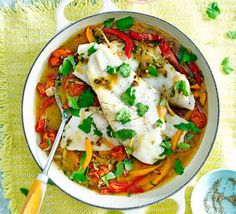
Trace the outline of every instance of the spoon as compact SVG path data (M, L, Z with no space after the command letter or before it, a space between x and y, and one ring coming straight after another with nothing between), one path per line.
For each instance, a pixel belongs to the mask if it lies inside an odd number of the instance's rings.
M55 96L56 102L61 112L62 118L62 120L58 131L53 145L48 157L46 164L44 167L42 172L38 175L36 180L31 187L29 192L25 200L20 213L23 214L27 214L31 213L35 214L39 213L42 203L46 190L49 177L48 176L48 171L50 167L57 148L61 138L63 131L64 127L66 123L70 117L70 115L68 111L64 111L61 101L57 92L56 91Z

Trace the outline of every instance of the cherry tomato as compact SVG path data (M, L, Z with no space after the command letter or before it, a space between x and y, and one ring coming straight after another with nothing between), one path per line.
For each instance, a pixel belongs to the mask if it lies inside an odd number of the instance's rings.
M127 158L127 154L126 154L124 146L116 146L112 148L110 152L110 155L114 158L119 161L122 161L126 159Z
M196 126L201 129L205 127L207 122L207 118L205 114L201 112L197 109L195 109L191 115L190 120L194 123L195 123Z

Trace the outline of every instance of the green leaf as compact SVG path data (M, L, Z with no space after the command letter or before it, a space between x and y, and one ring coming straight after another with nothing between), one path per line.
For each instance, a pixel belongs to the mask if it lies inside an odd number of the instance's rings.
M158 75L158 73L156 67L153 65L149 65L149 74L155 77L159 76Z
M158 119L155 123L156 127L161 127L163 123L161 119Z
M29 191L28 189L24 188L20 188L20 192L26 196L28 195Z
M184 96L188 96L189 94L189 92L187 90L187 86L185 81L183 80L179 80L181 81L177 81L174 86L174 92L177 93L182 92Z
M166 156L170 156L168 155L172 154L171 145L171 143L169 139L167 140L166 138L165 141L164 139L160 145L161 147L165 149L164 152L159 156L165 155Z
M233 68L231 68L230 61L229 57L225 57L221 63L222 68L225 74L230 74L233 70Z
M118 177L122 175L124 171L124 166L122 162L118 162L116 166L116 170L114 174L115 174L116 177Z
M149 106L147 105L141 104L143 103L137 103L136 108L137 106L137 112L138 116L142 117L143 116L144 116L149 109Z
M185 150L189 150L191 146L189 146L191 145L183 142L181 142L177 145L178 149Z
M92 124L94 128L94 135L98 135L96 136L101 137L103 136L102 132L98 129L95 123L93 122Z
M124 141L128 139L132 139L136 134L136 132L134 130L130 129L122 129L118 131L117 130L114 134L114 137L122 141Z
M75 110L79 110L80 108L78 103L79 97L77 96L69 96L67 93L68 105L69 107Z
M117 177L115 175L113 172L109 172L109 173L105 175L101 178L104 182L106 186L110 186L109 185L108 181Z
M191 131L195 133L201 132L200 131L200 129L192 122L188 122L190 123L184 123L176 124L173 126L177 129L185 131Z
M80 167L81 169L84 162L86 157L86 152L83 152L81 157L80 160Z
M85 174L86 169L81 169L78 171L73 171L71 176L70 177L71 180L81 182L86 182L87 180L87 178Z
M236 39L236 31L231 31L227 32L227 34L228 38L232 39Z
M117 67L113 67L108 65L106 69L106 72L111 75L118 73L117 72Z
M88 56L90 56L98 50L95 48L95 42L88 50Z
M219 8L217 3L215 2L213 2L209 4L207 8L206 13L207 14L209 18L213 19L217 19L216 18L221 12L220 8Z
M64 76L70 75L69 74L72 69L76 64L73 56L69 56L64 59L62 64L59 68L59 73L63 75Z
M133 165L132 161L128 159L126 159L122 162L124 163L125 170L130 171L132 169Z
M79 114L79 110L77 110L72 108L68 109L70 110L71 115L78 117L81 116Z
M118 67L118 68L120 75L125 78L129 77L131 72L131 66L129 64L123 63Z
M125 147L126 153L131 155L133 152L133 148L129 146L127 147Z
M90 114L90 116L83 120L82 122L83 123L79 125L78 128L80 129L84 132L88 134L91 130L92 125L93 121L93 118L91 116Z
M130 87L122 94L120 98L122 102L130 106L133 106L135 102L136 97L135 94L136 91L132 86Z
M116 18L110 18L106 20L103 22L103 25L108 28L111 28L113 23L115 19Z
M113 138L114 138L115 133L113 129L112 129L110 125L107 127L107 133L108 137Z
M129 111L124 108L122 108L116 115L116 120L120 122L122 123L120 124L125 124L130 121L131 121L131 115Z
M94 95L92 94L90 89L85 90L81 95L80 95L78 104L80 108L84 107L88 107L93 106L94 102Z
M194 136L194 134L189 133L188 132L186 137L188 142L191 141Z
M174 169L176 173L176 174L181 175L184 173L184 167L182 166L182 162L180 160L176 159L174 163Z
M193 62L197 60L197 56L194 54L188 51L185 47L181 46L179 51L178 58L180 64L182 65L184 63L189 63Z
M128 29L133 26L134 21L133 17L129 16L124 18L123 18L116 21L116 26L119 30L124 31L127 29Z

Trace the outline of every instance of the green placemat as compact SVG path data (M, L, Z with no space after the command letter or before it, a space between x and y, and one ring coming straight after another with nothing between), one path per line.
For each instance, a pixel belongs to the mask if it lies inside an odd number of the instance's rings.
M3 141L1 145L1 168L3 172L3 187L5 197L11 199L10 203L10 207L13 213L18 213L25 197L18 191L22 187L29 188L39 171L37 166L27 148L22 129L20 112L22 91L26 76L36 56L50 38L55 32L55 3L48 0L41 0L27 5L18 2L13 9L3 7L0 11L0 119L0 124L4 124L3 131ZM215 168L222 167L228 167L235 168L236 158L236 124L235 120L236 106L236 72L234 71L230 76L226 76L220 69L220 63L225 56L230 56L232 62L236 62L236 40L231 40L226 37L225 33L230 30L235 30L236 22L235 14L236 8L235 0L222 0L217 2L221 9L221 13L216 20L210 20L206 18L205 13L209 1L203 0L159 0L153 3L139 5L133 4L129 4L124 1L114 1L121 8L127 10L141 11L153 15L157 16L174 24L190 37L202 51L210 64L218 85L221 102L221 117L219 131L215 146L208 160L198 175L198 178L207 172ZM116 213L113 211L108 211L91 207L75 200L66 195L54 186L49 186L41 211L43 213L84 213L89 214ZM82 0L66 9L66 14L72 19L78 19L98 12L101 7L101 2L97 0ZM149 207L146 213L175 213L177 206L172 200L167 200L162 203ZM194 182L186 189L186 213L191 213L190 204L190 196Z

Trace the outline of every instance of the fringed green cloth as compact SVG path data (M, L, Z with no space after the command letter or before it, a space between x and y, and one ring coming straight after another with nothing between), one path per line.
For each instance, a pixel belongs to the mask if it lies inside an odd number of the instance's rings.
M49 0L35 1L31 4L16 3L14 9L6 8L1 8L0 13L0 113L0 124L4 125L2 133L3 139L1 145L1 169L3 173L3 187L5 197L10 199L10 208L13 213L18 213L24 200L24 195L18 190L23 187L29 188L40 171L28 150L23 133L21 123L21 99L24 83L29 69L39 52L50 38L55 32L55 10L56 4ZM181 30L191 38L204 54L211 67L217 82L221 103L221 114L219 131L214 148L206 163L198 175L197 179L210 170L221 167L228 167L235 168L236 156L236 69L230 75L226 75L221 71L220 64L224 57L229 56L234 64L234 69L236 64L236 40L231 40L226 37L226 32L232 30L236 31L236 15L235 17L236 5L235 0L224 0L218 1L221 13L216 20L211 20L207 18L205 13L209 0L158 0L152 3L140 5L123 1L114 1L120 9L139 11L159 17L173 24ZM58 214L73 213L99 214L112 213L117 213L114 211L109 211L96 208L86 205L71 198L54 186L49 186L42 208L41 213L54 213ZM66 10L66 14L73 20L81 18L98 12L102 5L102 2L97 0L82 0L75 4L71 4ZM159 204L152 206L147 209L147 213L175 213L177 209L177 205L171 200L167 200ZM186 190L186 213L191 213L190 202L191 191L196 181L193 181Z

